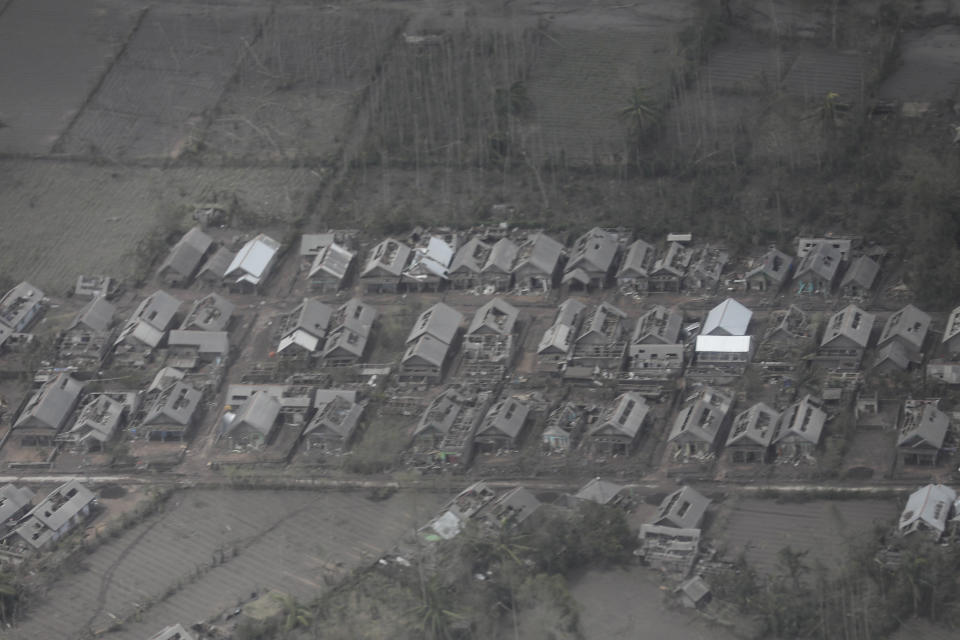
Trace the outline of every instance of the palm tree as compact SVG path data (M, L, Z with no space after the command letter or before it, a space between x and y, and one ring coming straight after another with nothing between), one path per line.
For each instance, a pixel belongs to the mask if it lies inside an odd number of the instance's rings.
M273 598L277 600L283 608L284 618L284 623L283 628L284 632L288 632L300 627L307 627L313 621L313 614L310 609L300 604L292 595L281 593L274 593Z
M421 583L421 604L412 611L415 626L419 629L428 640L448 640L451 636L452 627L456 621L460 620L464 617L448 608L448 594L437 582L435 578Z
M662 110L655 100L650 97L645 87L635 87L626 106L619 111L619 116L626 121L631 134L638 143L646 136L655 130L661 124L663 115Z

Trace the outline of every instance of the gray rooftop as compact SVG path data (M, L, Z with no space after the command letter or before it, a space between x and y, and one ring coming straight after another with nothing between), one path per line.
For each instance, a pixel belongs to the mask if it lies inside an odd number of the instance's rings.
M758 265L746 273L745 278L751 278L762 275L778 285L782 285L788 277L790 268L793 262L793 258L779 250L775 248L773 248L765 254Z
M944 532L949 515L951 506L957 498L956 492L948 486L929 484L911 494L901 515L898 526L900 533L904 535L918 531L925 531L932 532L938 537Z
M405 244L391 238L387 238L372 248L367 261L361 273L361 277L373 277L383 275L392 275L398 278L408 263L412 252L411 248Z
M110 441L114 436L127 408L124 403L113 398L109 394L101 393L83 407L69 432L78 436L81 441L87 438L92 438L102 443Z
M842 253L826 242L820 242L802 260L797 269L796 276L798 280L808 273L813 274L827 281L832 281L836 274L842 259Z
M518 315L518 309L499 297L495 297L479 308L475 314L467 331L467 335L482 331L490 332L504 336L510 335L513 331Z
M537 511L542 504L533 493L524 487L516 487L506 493L499 496L489 504L489 511L503 523L521 524Z
M415 358L419 358L436 367L441 367L451 346L447 343L439 340L429 334L422 334L413 342L408 344L408 346L401 361L405 363Z
M919 403L908 401L904 409L903 422L898 440L898 447L907 448L931 448L939 450L943 446L945 438L949 428L950 420L947 414L937 408L934 403L926 402Z
M921 349L931 322L931 316L909 303L903 308L890 316L885 325L882 333L878 342L878 346L882 346L889 341L898 338L907 346L917 351Z
M700 527L704 516L711 501L690 486L686 486L666 496L659 506L655 515L650 524L661 526L668 526L680 529L696 529Z
M686 434L705 443L711 444L715 442L720 428L733 402L733 398L712 388L708 387L697 392L686 401L676 418L669 436L670 442Z
M95 502L95 495L88 489L76 480L70 480L53 491L32 509L21 526L17 530L18 534L26 541L36 548L40 548L53 538L53 534L64 531L68 523L80 513L83 508Z
M872 287L880 268L878 262L867 256L860 256L852 262L841 281L841 287L851 284L856 285L864 289L869 289Z
M194 640L194 636L187 631L181 624L175 624L167 627L148 639L149 640Z
M501 400L491 407L478 431L478 435L491 432L498 432L515 440L522 430L530 411L529 406L510 396Z
M875 319L874 315L866 312L855 305L851 304L832 316L828 322L821 342L821 346L826 346L833 341L839 338L845 338L851 341L861 348L866 348Z
M821 409L821 403L808 394L798 401L791 405L782 413L773 438L773 443L777 443L792 437L796 437L814 445L819 443L827 417L826 413Z
M493 247L478 237L473 237L463 244L454 255L449 267L449 272L454 273L462 269L470 273L479 274L482 270L486 263Z
M716 335L745 336L753 313L742 304L732 298L728 298L712 309L704 322L701 335Z
M444 303L440 302L421 313L411 330L406 342L410 344L425 334L431 336L444 343L448 344L452 342L463 319L462 314Z
M26 487L17 487L12 484L5 484L0 489L0 524L6 523L11 517L33 501L35 495L33 491Z
M202 392L198 390L188 383L181 381L177 381L163 390L153 403L143 422L146 425L172 425L185 426L189 425L202 397Z
M653 246L641 239L637 239L630 245L617 273L617 278L643 277L648 275L655 262L655 250Z
M514 267L514 271L528 266L544 275L552 275L563 252L563 245L559 242L543 233L539 232L529 236L527 240L519 249Z
M98 333L103 333L107 331L112 324L114 315L117 308L103 297L99 295L90 300L79 313L70 327L71 330L81 325L92 331Z
M487 273L495 271L503 273L510 273L520 249L518 245L508 238L500 238L493 246L486 262L483 266L482 272Z
M727 446L746 445L752 445L763 447L770 445L780 417L779 413L764 403L760 402L755 404L735 417L726 444Z
M189 312L182 323L180 328L186 330L193 329L209 331L224 331L227 327L235 308L234 304L222 296L216 293L211 293L194 302Z
M672 311L661 305L656 305L638 318L632 337L632 343L637 344L678 344L682 320L682 314L676 311Z
M319 251L316 255L310 269L308 276L311 278L321 273L325 274L338 280L342 280L346 275L349 268L354 259L355 254L339 244L331 243Z
M204 263L198 272L198 276L202 275L210 277L215 280L220 280L224 277L228 268L236 257L236 254L223 246L219 246L216 250Z
M602 302L595 307L592 314L582 327L580 336L576 339L579 341L589 334L596 334L605 336L612 340L619 339L623 329L623 323L626 318L626 313L610 304L606 302Z
M325 431L335 434L344 440L349 440L359 423L364 407L363 405L338 396L319 407L317 411L305 429L304 435Z
M650 410L649 406L641 395L633 392L626 392L617 397L611 406L602 414L600 418L590 430L588 435L592 436L609 433L634 438L638 435Z
M224 356L229 353L229 342L228 333L223 331L178 330L174 330L169 333L168 346L173 347L196 347L199 354L214 354Z
M32 396L14 424L13 429L37 428L55 431L59 431L63 426L75 407L85 384L65 373L60 373L46 384Z
M415 430L414 435L418 435L426 431L435 431L441 434L449 433L464 405L464 398L454 389L446 389L433 399L422 415Z
M232 434L243 425L259 433L266 438L272 429L280 413L281 407L280 402L271 394L264 392L256 392L247 400L226 429L226 434Z
M189 277L199 267L203 257L209 249L213 242L212 238L203 232L200 227L193 227L181 237L171 250L166 258L159 268L159 272L169 269L183 277Z
M566 273L580 268L592 273L605 272L610 268L616 256L619 247L617 235L595 227L582 235L575 241L570 258L565 268Z
M0 300L0 324L4 324L14 331L21 331L26 325L28 316L34 312L36 306L42 303L44 296L44 292L24 280L11 288Z
M576 498L591 501L603 505L607 504L611 501L624 490L625 486L602 480L598 477L591 480L578 491L574 496Z

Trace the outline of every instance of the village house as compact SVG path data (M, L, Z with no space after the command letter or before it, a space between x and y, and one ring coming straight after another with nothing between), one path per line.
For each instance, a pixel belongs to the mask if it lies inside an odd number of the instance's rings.
M744 275L746 292L768 292L779 293L790 277L794 259L776 248L772 248L760 259L759 263Z
M366 293L394 293L399 289L401 275L409 262L412 254L410 247L391 238L387 238L372 248L367 261L360 275L360 280Z
M9 483L0 487L0 537L4 537L33 507L34 492L26 487L18 487Z
M299 248L299 257L300 255L299 271L308 271L313 264L318 254L324 249L332 244L337 243L345 247L346 237L338 237L338 233L327 231L329 232L309 233L302 233Z
M825 367L855 371L859 369L863 355L869 343L871 333L876 317L851 304L833 315L827 322L821 342L816 354L816 360Z
M159 347L165 338L168 330L172 325L181 305L179 300L162 290L158 290L145 298L138 306L120 332L113 345L113 358L115 363L127 366L143 367L150 360L155 349Z
M195 301L180 326L180 330L192 330L218 332L227 331L235 308L234 304L222 296L216 293L211 293Z
M74 288L74 296L79 297L94 298L99 296L109 300L117 293L117 284L115 280L108 276L97 275L93 276L79 275Z
M358 428L364 409L364 405L341 395L336 395L327 401L319 405L316 412L308 423L304 431L304 448L308 451L316 450L326 452L347 450Z
M812 455L820 441L827 418L827 414L823 410L821 401L808 394L782 412L772 442L775 451L776 457L784 459L793 459Z
M725 251L708 245L703 248L692 262L685 277L684 283L687 288L692 290L715 291L720 281L724 266L729 260L729 254Z
M684 347L680 339L682 320L682 313L656 305L638 318L630 341L627 345L626 358L626 369L632 376L651 377L671 376L681 374L684 364Z
M407 348L401 361L398 378L400 382L417 382L429 384L438 384L442 379L447 359L463 318L462 314L443 303L437 303L422 313L414 324L406 341Z
M714 335L698 335L695 342L694 355L694 365L690 371L691 375L703 377L716 378L738 377L744 373L751 358L753 349L752 337L743 335L732 336Z
M287 365L306 365L321 354L334 310L328 305L312 298L304 298L302 302L290 312L282 316L279 321L280 338L276 353Z
M725 452L729 461L734 464L747 463L762 463L768 460L769 449L779 420L780 414L764 403L760 402L755 404L735 417L726 442Z
M477 310L465 334L463 345L465 366L474 368L479 365L486 371L493 364L501 375L511 360L515 351L514 336L517 323L518 309L498 297L492 299Z
M213 253L203 264L197 273L194 280L204 286L211 288L217 288L224 285L227 270L233 263L237 255L224 246L220 246Z
M161 264L158 270L158 278L165 286L176 287L187 287L203 261L209 254L214 245L212 238L202 231L200 227L193 227L181 237L179 241L173 246L165 260Z
M620 371L623 362L626 345L626 313L605 302L601 302L594 309L591 315L586 318L574 343L570 357L570 366L596 368L609 371Z
M800 307L791 304L787 309L772 311L769 325L763 337L762 346L769 347L763 351L777 351L781 348L790 348L807 344L813 338L811 322L808 316Z
M573 495L574 500L587 501L606 506L617 506L630 507L632 502L631 490L627 490L626 486L602 480L599 476L590 480Z
M878 263L868 256L860 256L851 262L840 283L839 292L841 296L853 298L862 298L868 295L873 286L880 268Z
M338 308L331 317L330 329L323 348L323 365L330 367L341 367L352 366L362 361L377 317L377 310L357 298L353 298Z
M648 276L648 291L653 292L679 292L683 286L685 274L692 259L692 252L682 244L678 242L670 242L664 256L655 261L654 265Z
M648 279L656 261L656 252L653 246L641 239L637 239L629 246L616 275L617 285L623 293L646 293L649 288Z
M742 304L732 298L727 298L708 313L700 332L702 336L745 336L752 317L752 312Z
M235 414L225 413L221 436L228 439L230 446L237 448L245 447L260 448L269 444L279 424L278 420L281 410L280 402L270 393L262 392L256 392L248 399Z
M901 466L935 466L951 423L948 415L939 409L936 401L905 400L897 445L898 460Z
M336 243L331 243L319 251L316 255L308 273L309 286L311 291L319 293L334 293L340 290L347 281L355 260L355 253Z
M454 388L448 388L432 400L422 415L414 431L411 447L416 459L425 462L458 464L468 462L472 451L474 433L485 413L486 402L481 406L477 406L477 398L468 392Z
M831 293L842 259L840 251L836 249L829 243L818 243L801 261L796 271L794 279L797 284L797 292L803 294L820 294L827 295Z
M34 321L38 318L44 307L45 294L40 290L24 280L12 288L0 300L0 324L8 329L10 333L24 333Z
M572 288L580 288L585 290L605 288L612 274L620 247L618 241L617 235L599 228L595 227L578 238L575 242L570 256L565 267L562 283Z
M98 295L88 303L59 337L57 343L58 358L61 363L74 367L79 371L98 371L112 346L114 316L116 309L114 305Z
M553 287L559 273L561 262L564 252L563 244L541 232L530 235L527 239L519 248L512 271L514 276L515 286L520 289L536 293L545 293Z
M525 427L530 410L528 405L512 397L505 397L492 406L487 413L477 430L474 437L474 445L479 453L492 453L502 450L515 449Z
M948 317L942 340L942 350L946 358L954 360L960 358L960 305L951 311Z
M412 258L408 266L401 274L400 284L407 290L422 291L437 291L448 282L448 268L453 257L456 241L455 237L443 238L436 236L430 236L423 245L414 247Z
M797 255L801 260L814 251L821 245L826 245L840 256L840 259L844 261L848 259L854 246L854 239L841 237L799 237Z
M48 547L68 534L88 518L96 501L96 495L76 480L69 480L49 494L30 511L15 531L19 544L30 550L39 551Z
M143 420L136 428L135 434L149 441L182 441L195 423L203 393L187 382L179 380L168 385L150 402Z
M951 488L941 484L929 484L911 494L901 515L898 525L899 535L904 536L919 532L930 535L936 542L942 537L946 530L952 507L957 499L957 493Z
M63 433L57 436L57 440L76 446L87 451L101 451L119 433L131 413L136 411L139 406L139 395L135 392L102 392L88 395L72 426Z
M626 392L617 397L603 412L587 432L584 442L595 455L611 456L616 455L629 455L633 449L647 422L650 407L642 396L633 392Z
M513 266L520 249L518 245L508 238L504 237L499 239L493 246L480 274L480 283L484 288L493 292L502 292L510 290L513 285Z
M685 486L667 495L660 504L655 514L648 524L656 526L672 527L678 529L700 529L711 501L693 488L689 486Z
M482 518L489 525L495 528L506 528L520 526L538 511L542 504L531 491L522 486L518 486L497 497L486 505L476 516Z
M908 368L910 364L919 364L923 359L923 347L931 321L931 316L910 303L888 318L877 344L878 352L874 367L884 369L890 364L897 369L904 370Z
M268 278L279 254L281 246L279 242L262 233L250 240L239 250L225 271L224 277L231 291L242 293L251 293L259 290Z
M229 339L227 331L177 330L173 330L169 333L168 340L167 365L189 371L216 362L224 363L229 354Z
M551 326L547 328L538 344L537 353L537 370L546 373L558 374L566 367L573 343L583 321L586 305L578 300L569 298L559 305L557 313Z
M733 402L732 397L711 387L705 387L687 397L675 419L668 440L674 452L674 457L680 459L704 457L713 453L717 446Z
M69 418L77 405L85 384L65 373L59 373L33 394L13 423L12 434L20 440L22 446L49 446L53 444L55 436L65 427Z
M491 253L493 245L475 236L460 246L451 261L448 272L450 286L455 289L467 289L476 287L480 285L480 275Z

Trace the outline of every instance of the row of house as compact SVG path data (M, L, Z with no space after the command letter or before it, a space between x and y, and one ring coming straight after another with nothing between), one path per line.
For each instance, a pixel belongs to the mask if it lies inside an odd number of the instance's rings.
M225 286L236 292L256 292L267 279L279 255L281 247L280 243L264 234L259 234L246 242L234 253L224 246L220 246L198 226L187 231L171 249L159 267L157 273L158 280L168 287L186 287L196 280L211 286Z
M290 312L281 316L279 324L280 336L276 354L289 364L297 363L302 367L322 361L324 366L340 367L353 365L361 361L365 353L377 316L377 310L355 297L336 309L313 298L306 298Z
M3 543L15 553L29 553L47 549L82 524L89 518L96 503L96 496L77 480L70 480L55 489L34 506L32 502L34 495L29 489L7 485L0 489L0 515L3 519Z

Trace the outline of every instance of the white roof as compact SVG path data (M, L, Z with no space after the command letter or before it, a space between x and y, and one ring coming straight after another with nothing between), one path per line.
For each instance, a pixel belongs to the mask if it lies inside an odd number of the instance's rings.
M319 344L319 339L302 329L298 329L281 339L277 351L282 352L293 344L297 344L312 353L316 350Z
M229 276L236 271L243 271L244 275L239 278L257 285L279 249L279 243L271 238L263 234L259 234L244 245L227 268L225 275Z
M750 346L751 336L719 336L699 335L696 339L696 344L695 348L696 352L713 352L744 353L749 352Z
M709 313L704 324L702 334L712 334L719 330L733 336L741 336L745 334L753 313L742 304L732 298L729 298L712 309Z

